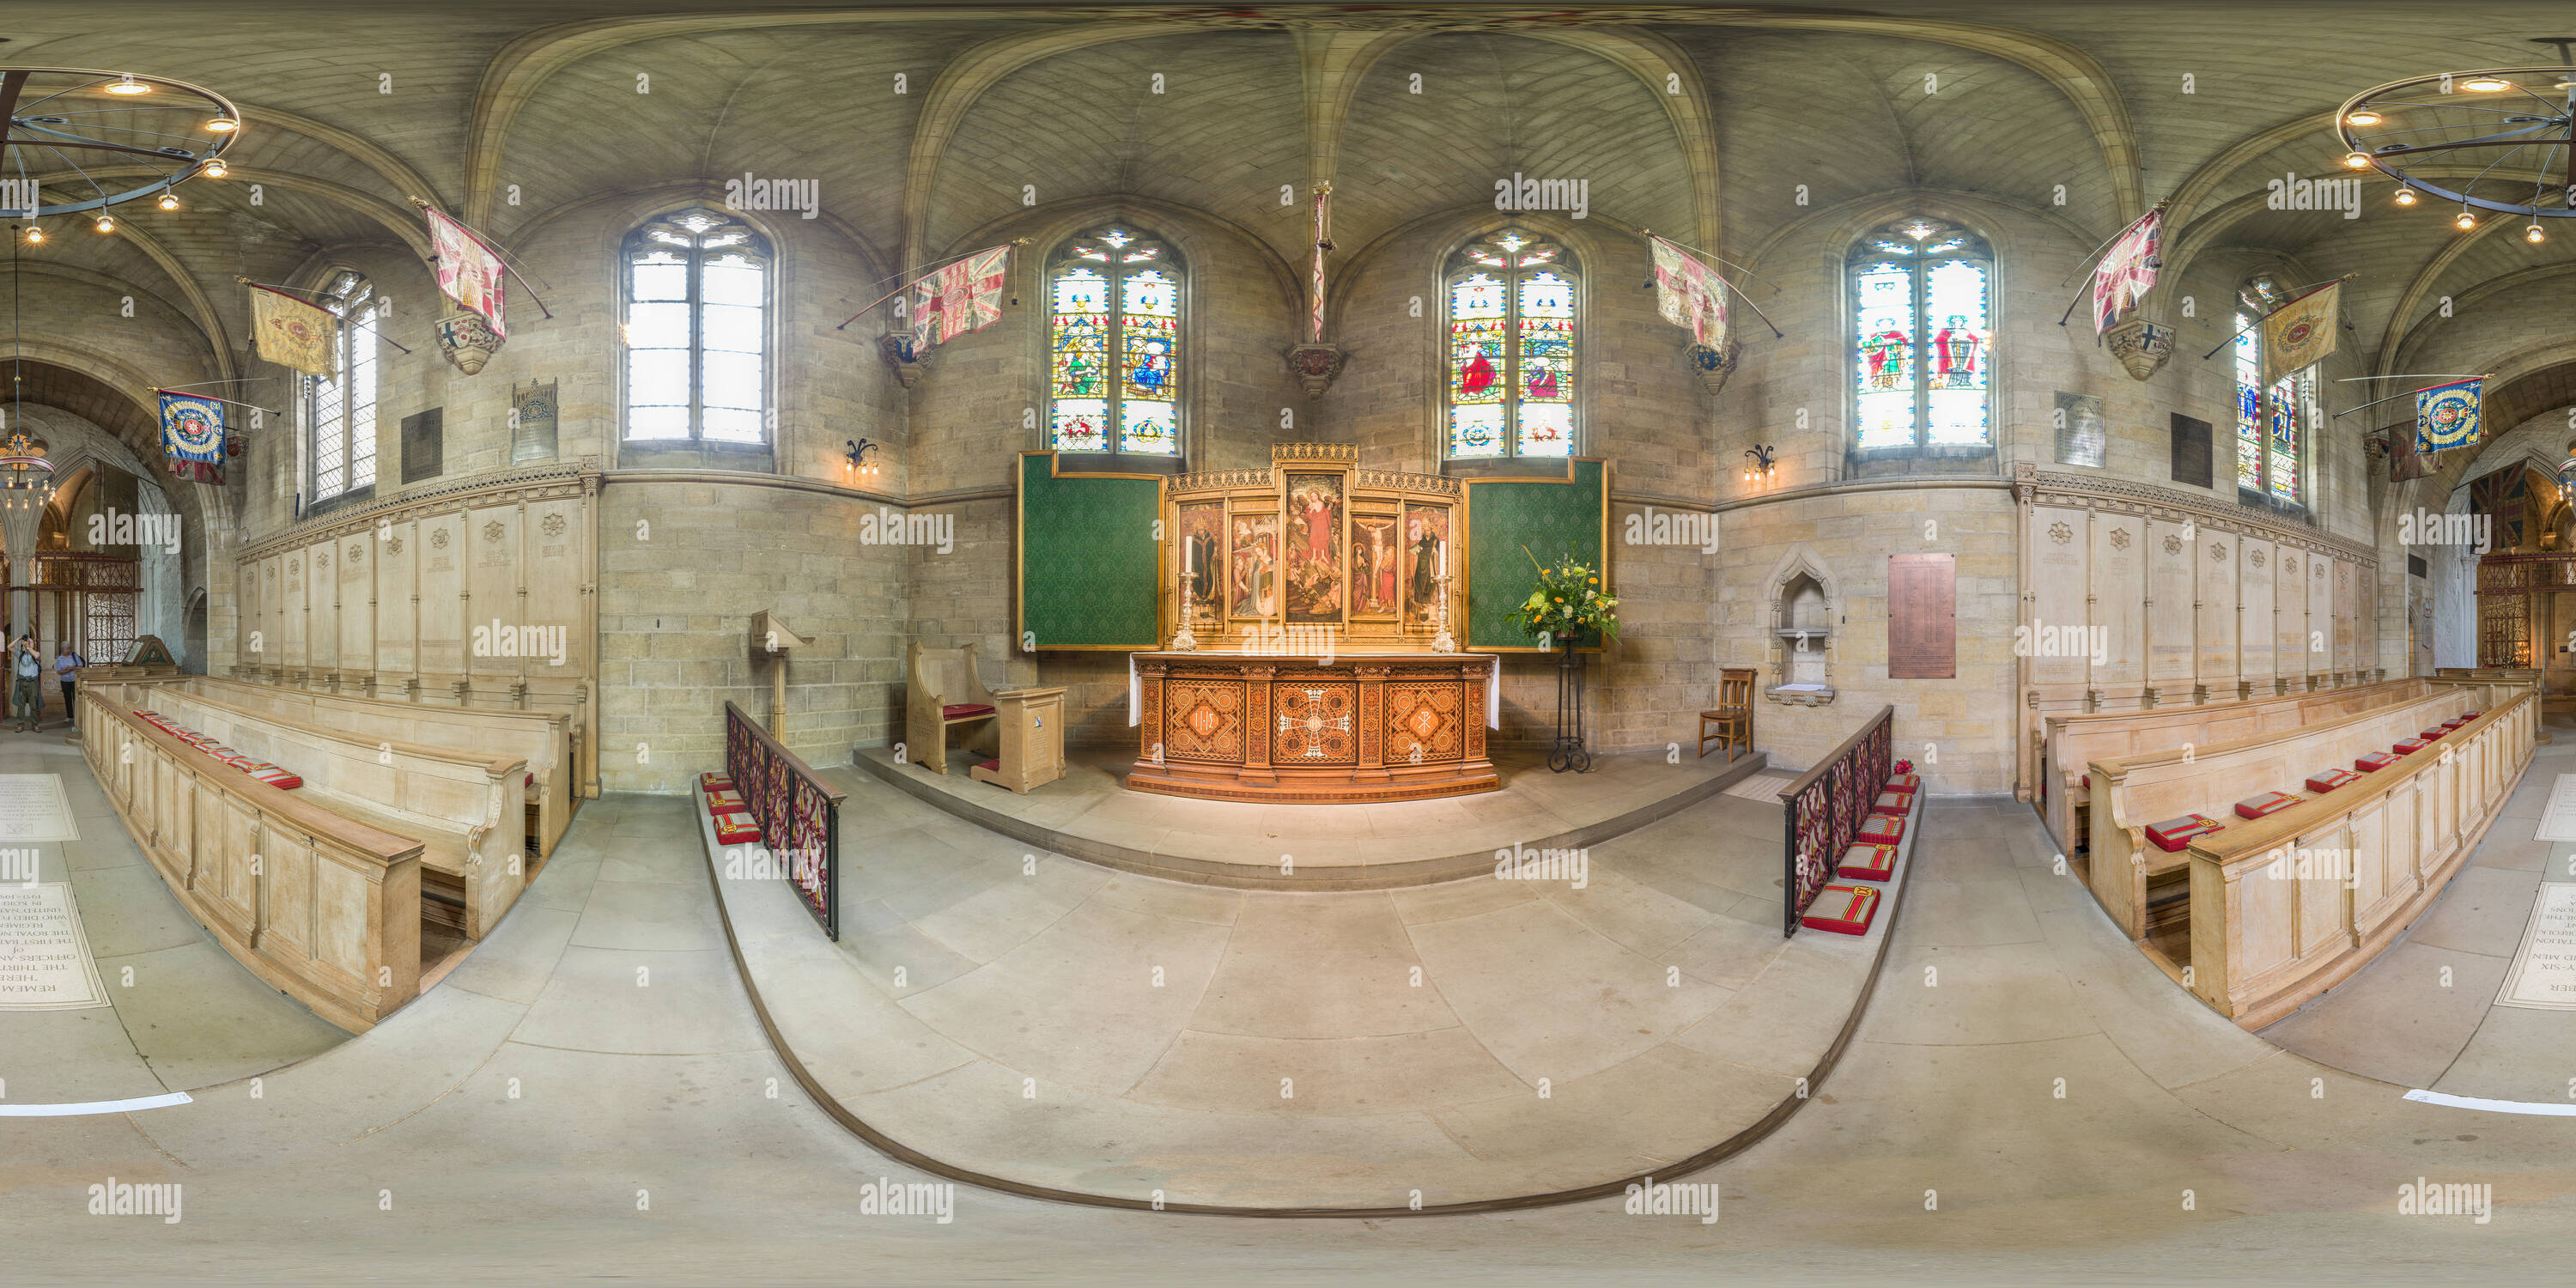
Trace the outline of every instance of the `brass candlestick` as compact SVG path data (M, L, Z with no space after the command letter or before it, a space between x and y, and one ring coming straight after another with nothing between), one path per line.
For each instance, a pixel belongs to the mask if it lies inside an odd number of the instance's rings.
M1437 598L1436 613L1436 632L1431 647L1435 653L1453 653L1457 651L1457 646L1451 634L1449 621L1450 609L1450 576L1444 572L1435 577Z
M1195 651L1197 644L1192 628L1192 619L1194 615L1194 598L1192 594L1192 575L1186 570L1178 575L1178 587L1180 598L1178 629L1169 646L1170 651L1181 652Z

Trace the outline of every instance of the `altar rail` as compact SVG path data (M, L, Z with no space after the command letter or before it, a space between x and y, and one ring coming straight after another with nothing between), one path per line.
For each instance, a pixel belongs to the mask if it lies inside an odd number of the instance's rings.
M422 843L367 826L302 799L300 793L268 787L137 719L124 705L92 692L81 702L83 756L131 835L183 907L246 969L341 1028L363 1032L418 993Z
M832 941L838 940L838 809L846 794L830 789L813 769L787 749L733 702L725 703L727 772L762 834L762 843L784 862L786 874L807 909Z
M1834 875L1857 830L1890 777L1893 704L1886 706L1819 763L1778 794L1784 805L1784 938L1795 935L1804 913Z
M2189 846L2192 992L2249 1031L2273 1023L2367 964L2435 900L2506 804L2533 754L2541 715L2539 692L2526 687L2457 732L2350 787L2198 839Z

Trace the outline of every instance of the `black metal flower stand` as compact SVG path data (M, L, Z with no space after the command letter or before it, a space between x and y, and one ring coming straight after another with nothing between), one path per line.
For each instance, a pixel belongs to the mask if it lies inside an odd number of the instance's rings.
M1571 638L1564 643L1564 655L1558 667L1558 689L1555 736L1548 757L1548 765L1553 772L1589 772L1593 760L1585 744L1583 702L1584 659L1577 649L1579 641Z

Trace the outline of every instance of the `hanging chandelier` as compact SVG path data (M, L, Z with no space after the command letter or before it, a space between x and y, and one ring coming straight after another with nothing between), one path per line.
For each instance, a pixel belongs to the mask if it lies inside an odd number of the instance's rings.
M0 214L26 221L26 241L41 245L45 235L39 219L74 215L101 234L112 233L117 224L111 208L150 199L164 212L178 209L177 187L200 176L219 180L229 169L221 155L242 135L241 110L218 93L187 82L132 73L60 68L0 68L0 111L7 115L7 133L0 137Z
M0 443L0 508L17 509L42 506L52 499L55 466L47 457L48 445L43 439L32 436L24 424L22 407L21 420Z
M2543 220L2576 217L2576 57L2569 54L2576 37L2536 39L2557 49L2562 65L2444 72L2392 82L2351 97L2340 108L2335 128L2345 148L2342 165L2352 171L2376 171L2396 181L2395 203L2408 208L2428 197L2462 233L2477 230L2480 210L2519 219L2526 242L2544 242Z

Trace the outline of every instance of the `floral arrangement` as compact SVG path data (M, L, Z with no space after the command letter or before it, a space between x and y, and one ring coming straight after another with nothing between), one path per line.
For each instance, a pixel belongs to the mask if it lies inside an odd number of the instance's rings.
M1576 640L1597 629L1606 639L1617 639L1618 621L1615 612L1618 598L1601 590L1601 572L1565 556L1553 566L1542 565L1523 547L1538 572L1538 583L1524 603L1512 614L1527 634L1543 639L1542 648L1559 641Z
M1897 759L1892 768L1892 773L1901 775L1913 772L1914 767L1909 759Z

